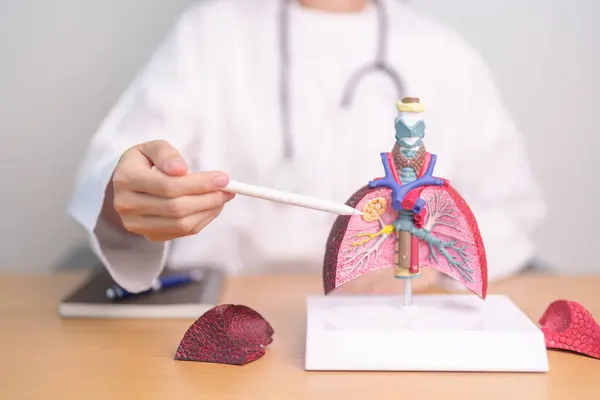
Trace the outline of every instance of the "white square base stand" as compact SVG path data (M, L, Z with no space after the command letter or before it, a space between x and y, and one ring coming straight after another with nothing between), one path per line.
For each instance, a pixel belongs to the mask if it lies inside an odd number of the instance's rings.
M548 372L547 352L542 332L508 297L499 295L489 295L485 301L474 295L414 295L410 306L404 308L402 296L313 296L308 298L305 370L328 370L349 371L500 371L523 372Z

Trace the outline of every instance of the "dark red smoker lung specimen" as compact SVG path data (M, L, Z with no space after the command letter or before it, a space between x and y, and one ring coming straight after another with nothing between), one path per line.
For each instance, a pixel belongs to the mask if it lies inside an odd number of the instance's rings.
M574 301L558 300L550 304L539 321L540 326L545 337L546 347L550 348L566 350L586 355L591 357L600 359L600 327L588 310L579 303Z
M266 346L272 343L274 331L270 324L258 313L250 308L242 305L225 304L217 306L203 314L186 332L178 348L175 358L176 360L241 365L252 362L262 357L265 353Z

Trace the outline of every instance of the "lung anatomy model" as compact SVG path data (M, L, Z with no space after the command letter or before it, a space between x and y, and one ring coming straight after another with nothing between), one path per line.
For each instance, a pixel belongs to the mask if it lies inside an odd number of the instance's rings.
M475 217L466 202L447 180L433 176L437 156L426 151L423 141L425 134L425 123L421 118L424 107L418 98L407 97L398 103L398 115L395 121L396 141L391 152L380 153L385 176L371 181L352 195L347 204L363 212L362 216L339 216L335 222L329 236L324 263L324 288L326 294L356 278L381 268L394 267L394 277L405 280L405 304L410 303L410 281L420 276L423 267L432 267L457 280L484 300L487 289L487 268L485 250Z
M398 113L394 122L396 139L391 151L380 153L384 176L375 178L354 193L346 202L363 214L337 216L327 240L323 269L324 295L309 297L307 305L307 340L305 369L310 370L516 371L540 372L549 370L543 334L506 296L487 294L488 271L485 248L476 219L468 204L446 178L434 176L437 156L426 151L424 141L426 126L422 118L424 107L419 98L406 97L397 103ZM404 282L404 297L402 303L393 295L329 296L340 287L360 277L381 269L390 269L390 279L395 278ZM436 295L421 294L412 298L412 280L419 278L426 267L432 268L458 282L472 293Z

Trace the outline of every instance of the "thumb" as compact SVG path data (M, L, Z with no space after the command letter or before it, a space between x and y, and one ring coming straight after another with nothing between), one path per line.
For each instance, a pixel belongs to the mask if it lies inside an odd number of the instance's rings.
M159 170L164 173L171 176L182 176L188 174L188 165L178 150L166 141L162 140L157 140L138 145L137 149L147 158L149 162Z

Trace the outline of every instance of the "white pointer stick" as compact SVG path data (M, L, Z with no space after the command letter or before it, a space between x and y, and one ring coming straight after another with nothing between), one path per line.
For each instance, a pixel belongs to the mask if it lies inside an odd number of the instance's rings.
M362 212L345 204L328 201L308 196L290 193L234 181L230 181L228 185L222 190L228 192L249 196L302 207L341 215L362 215Z

